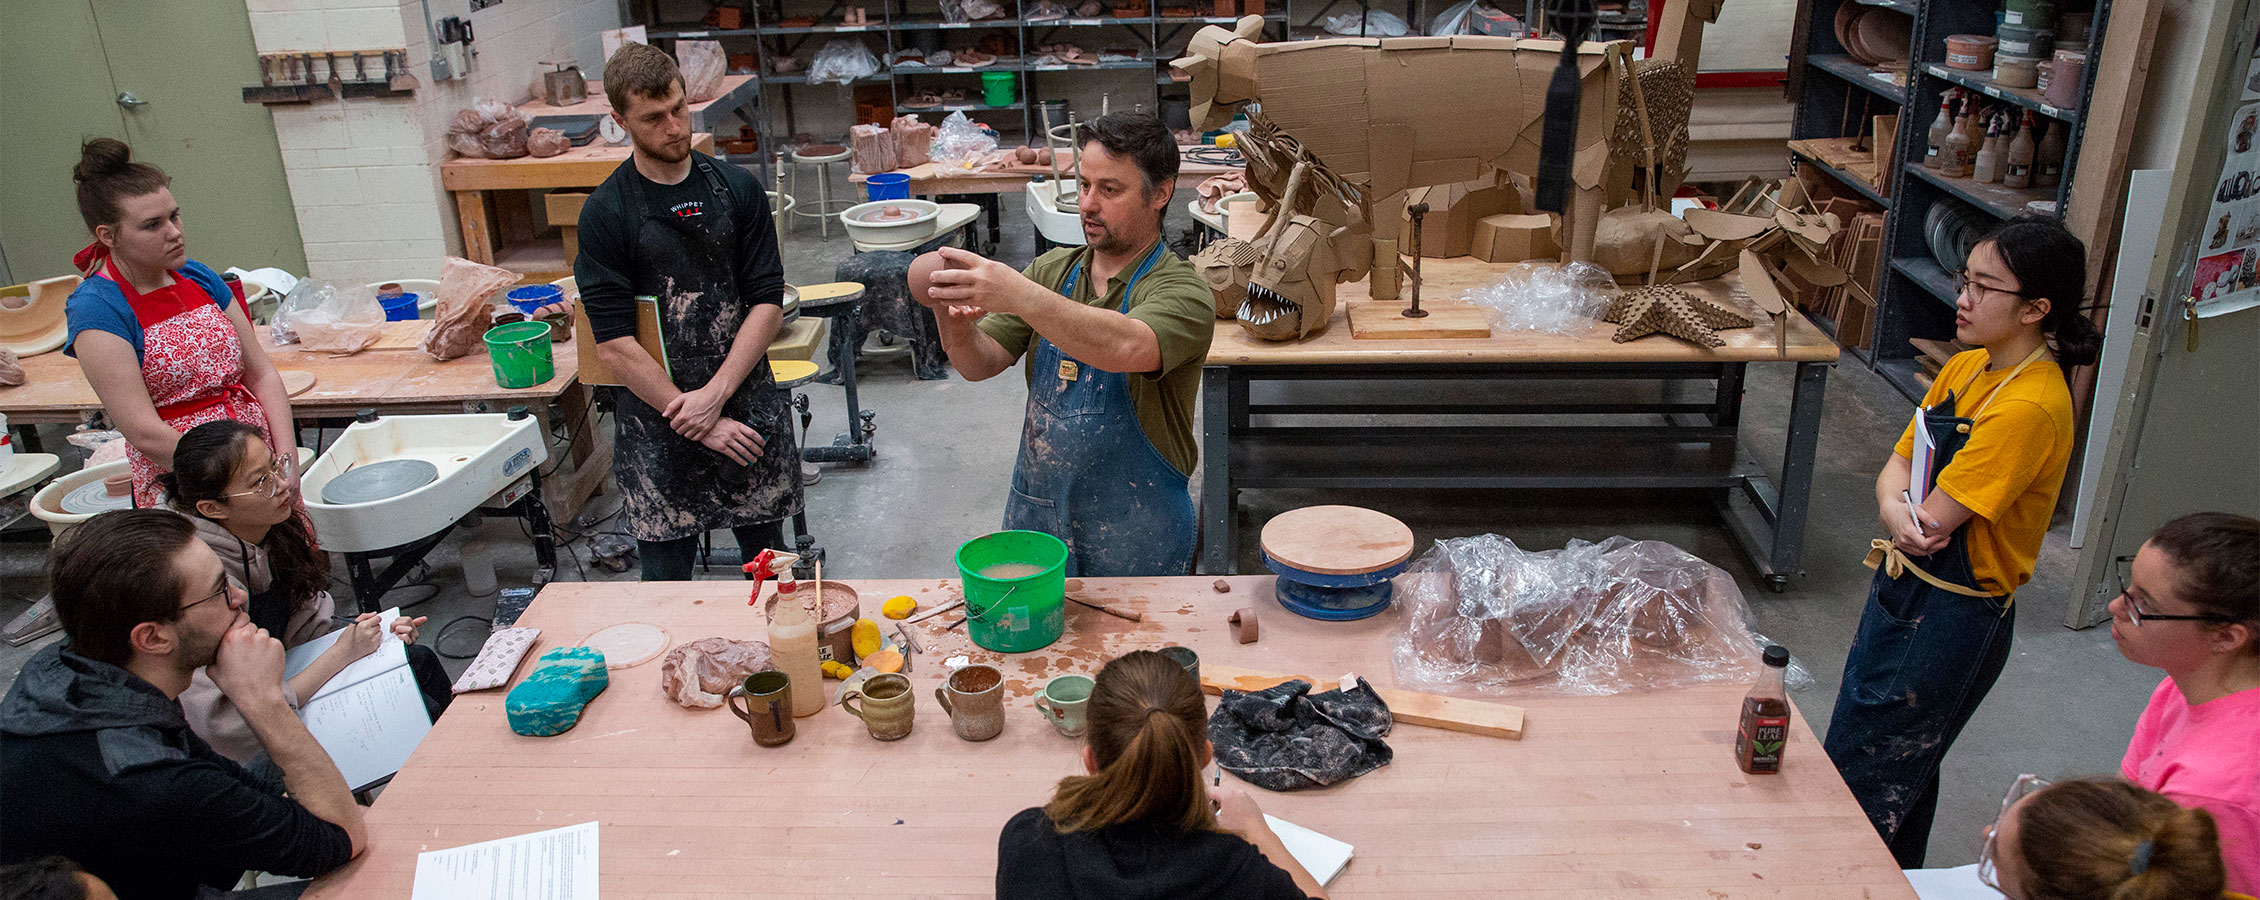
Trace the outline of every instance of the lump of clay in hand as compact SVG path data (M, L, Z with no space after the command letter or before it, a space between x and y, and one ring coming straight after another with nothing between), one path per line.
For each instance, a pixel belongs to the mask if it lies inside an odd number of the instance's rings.
M923 254L915 258L909 268L907 277L910 294L913 299L923 302L932 284L931 277L933 273L948 266L944 257L938 250Z
M727 691L753 673L775 669L769 648L764 642L731 640L719 637L708 637L685 643L670 650L663 661L660 674L662 690L669 699L687 708L715 708L722 705Z

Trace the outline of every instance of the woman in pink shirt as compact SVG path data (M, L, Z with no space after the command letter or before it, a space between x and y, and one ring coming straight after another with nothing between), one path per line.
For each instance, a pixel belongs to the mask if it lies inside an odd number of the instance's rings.
M2135 555L2126 589L2110 604L2112 637L2128 660L2167 671L2138 722L2122 765L2122 775L2137 785L2214 814L2231 891L2260 893L2260 519L2222 513L2199 513L2178 518L2157 530Z

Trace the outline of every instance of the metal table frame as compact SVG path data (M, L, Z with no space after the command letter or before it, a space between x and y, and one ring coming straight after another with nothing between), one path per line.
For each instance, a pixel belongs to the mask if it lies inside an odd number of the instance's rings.
M1674 489L1706 492L1770 590L1781 591L1800 566L1828 362L1797 362L1782 470L1777 480L1748 455L1737 434L1747 362L1498 363L1374 365L1208 365L1204 369L1200 570L1205 574L1231 574L1235 571L1237 491L1250 488L1469 488ZM1251 386L1257 382L1324 385L1373 380L1493 382L1647 380L1713 382L1708 401L1612 402L1373 403L1329 402L1321 390L1293 389L1321 396L1280 403L1251 404ZM1515 415L1575 416L1629 414L1651 417L1650 425L1454 425L1452 417ZM1420 425L1252 425L1254 416L1337 417L1416 414L1429 420ZM1529 396L1529 392L1499 391L1494 396Z

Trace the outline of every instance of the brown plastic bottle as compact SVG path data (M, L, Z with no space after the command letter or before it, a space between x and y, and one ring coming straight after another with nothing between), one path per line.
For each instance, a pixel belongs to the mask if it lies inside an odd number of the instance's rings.
M1758 680L1744 698L1735 748L1737 762L1743 772L1753 774L1772 774L1780 771L1792 711L1786 696L1785 673L1790 653L1776 644L1766 647L1763 656L1764 667Z
M2003 182L2008 188L2024 188L2031 187L2036 146L2031 133L2034 126L2034 115L2030 111L2023 113L2021 126L2009 145L2007 164Z
M2060 183L2068 140L2068 129L2062 122L2051 122L2036 147L2032 185L2036 187L2055 187Z
M1950 177L1969 177L1973 171L1978 142L1972 138L1973 117L1969 109L1975 103L1966 103L1947 138L1946 150L1942 157L1939 174Z

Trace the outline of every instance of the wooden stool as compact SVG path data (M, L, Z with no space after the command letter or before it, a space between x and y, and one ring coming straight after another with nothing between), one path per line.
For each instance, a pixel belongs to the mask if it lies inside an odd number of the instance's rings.
M1279 575L1275 592L1282 606L1305 617L1333 621L1348 621L1376 615L1388 607L1394 594L1391 578L1405 570L1416 544L1409 526L1387 514L1358 507L1329 505L1300 508L1273 517L1262 529L1260 541L1265 565Z
M818 181L815 201L793 211L794 217L811 217L819 220L821 236L828 241L830 221L856 203L850 199L835 199L832 194L829 172L832 164L846 162L852 159L852 151L846 147L828 144L819 144L805 147L791 154L790 159L795 164L792 171L793 193L801 197L808 196L800 184L802 168L809 166L815 166Z
M805 360L771 358L769 365L773 379L780 389L789 390L807 384L816 377L819 367L814 362Z

